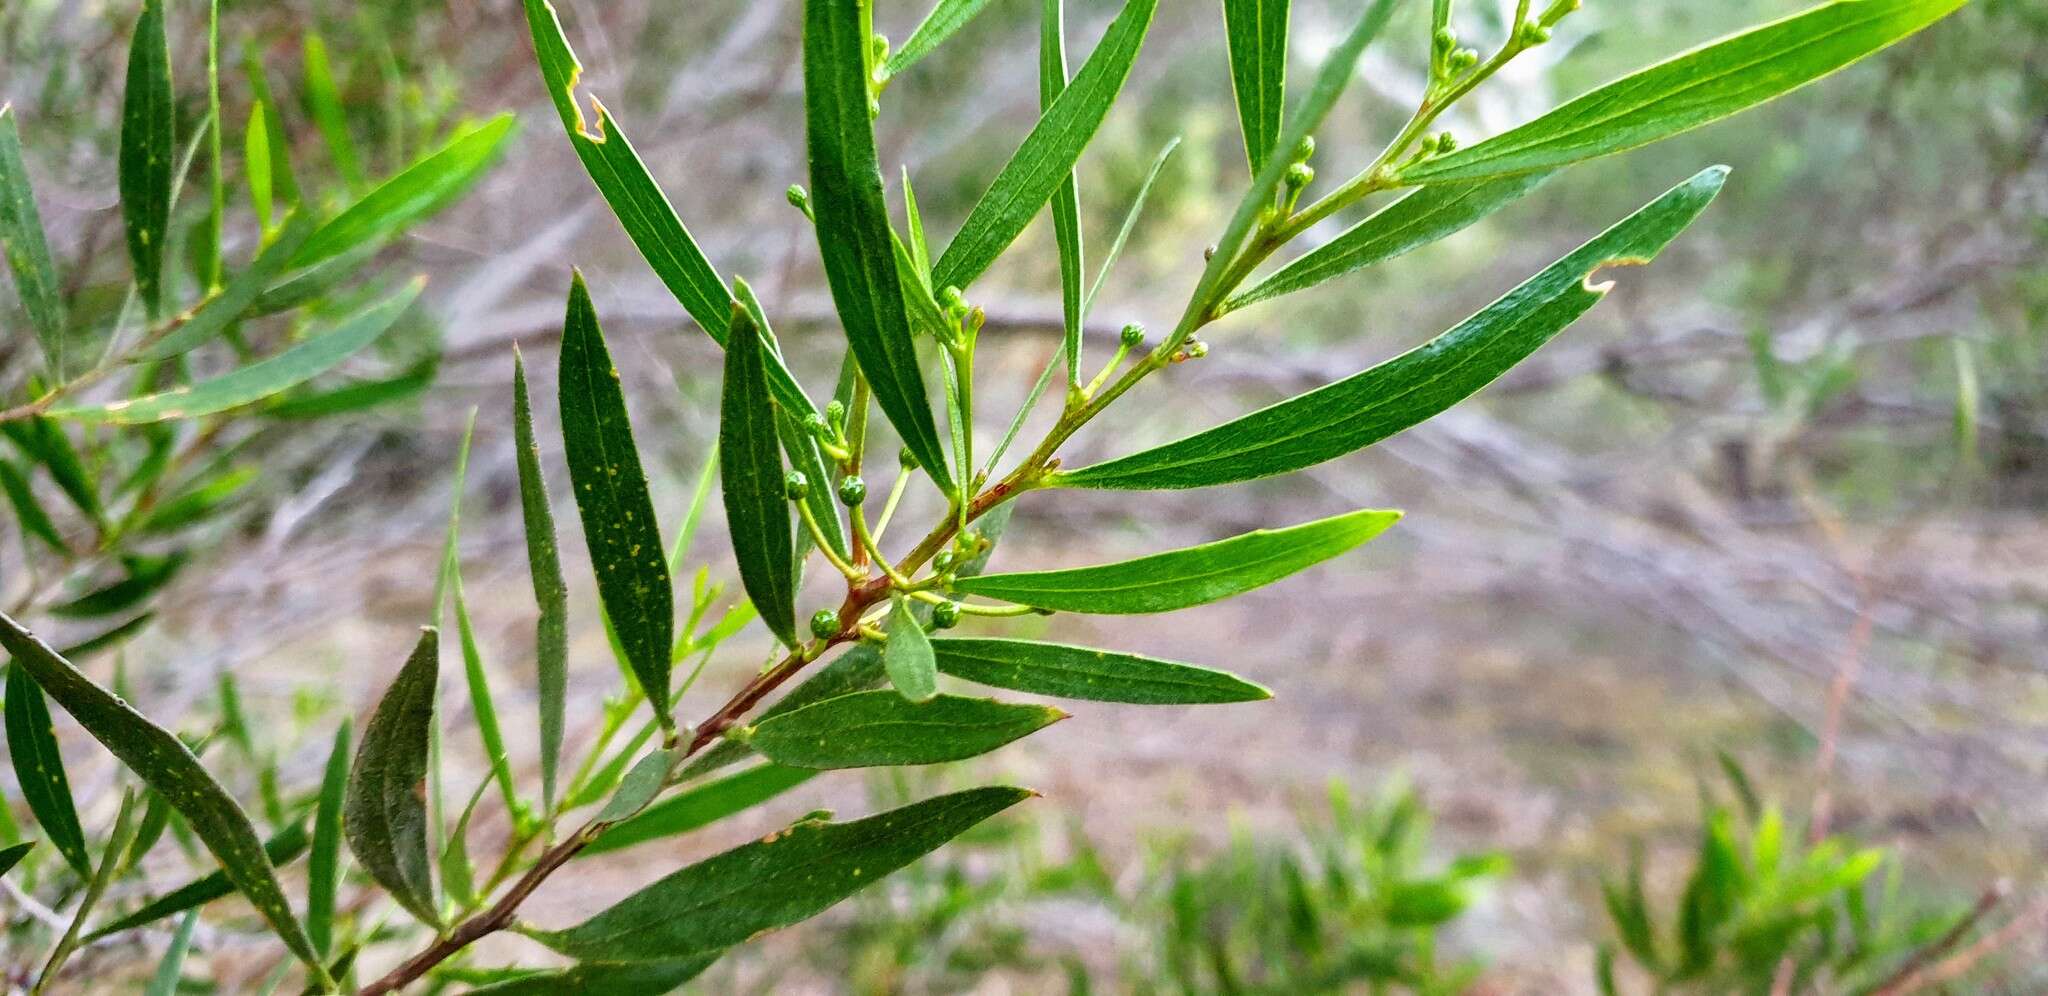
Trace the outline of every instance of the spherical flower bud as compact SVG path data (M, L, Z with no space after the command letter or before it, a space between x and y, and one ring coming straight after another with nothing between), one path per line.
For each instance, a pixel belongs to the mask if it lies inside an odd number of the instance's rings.
M942 574L951 569L955 562L955 557L951 550L944 550L935 555L933 559L933 566L935 570Z
M1448 53L1455 49L1458 39L1456 32L1451 28L1447 26L1437 30L1432 39L1435 49L1440 53Z
M826 405L825 416L827 423L835 427L843 425L846 415L846 404L834 398Z
M1145 338L1145 328L1140 323L1129 323L1122 328L1120 335L1120 340L1123 346L1134 349L1143 345Z
M785 497L792 501L799 501L804 499L808 496L809 486L808 478L803 472L792 470L785 477Z
M829 609L823 609L815 613L811 618L809 624L811 633L816 637L822 639L826 639L838 634L840 627L840 621L837 612Z
M1292 190L1301 190L1314 180L1315 172L1313 168L1302 162L1297 162L1290 165L1286 170L1284 182L1287 187Z
M958 623L961 613L961 608L958 602L952 601L947 601L938 604L933 607L932 619L934 627L941 630L953 628Z
M1293 162L1305 162L1312 158L1316 149L1315 138L1311 135L1305 135L1295 148L1292 158Z
M907 445L899 449L898 457L899 463L902 467L916 469L919 465L915 456Z
M837 492L840 502L849 507L856 507L863 503L867 494L867 489L864 481L859 475L849 475L841 480Z
M809 209L809 200L807 192L801 184L791 184L786 191L786 198L791 205L808 213Z

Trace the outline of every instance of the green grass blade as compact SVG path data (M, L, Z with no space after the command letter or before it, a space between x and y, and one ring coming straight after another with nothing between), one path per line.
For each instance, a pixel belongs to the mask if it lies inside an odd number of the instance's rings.
M1290 0L1223 0L1229 58L1237 109L1251 172L1258 175L1273 153L1282 125Z
M989 0L939 0L900 48L890 54L884 64L885 76L892 77L899 75L937 48L981 12L988 4Z
M567 590L558 550L556 525L540 460L523 360L515 347L514 396L515 444L529 571L539 614L535 635L543 809L553 813L565 724L567 667Z
M765 344L746 311L735 309L725 357L718 446L725 508L742 584L767 627L788 646L798 643L794 605L797 583L793 552L791 503L785 495L784 470L775 421L776 413L765 374ZM812 481L812 490L829 490L827 479Z
M398 902L426 924L439 923L428 841L428 814L423 789L429 763L429 746L438 682L438 632L428 627L371 715L352 764L344 799L343 825L349 849L363 869Z
M309 267L384 240L451 203L486 173L502 154L518 123L514 115L507 113L462 130L441 147L376 187L319 228L292 259L293 268Z
M352 723L345 717L338 726L325 768L314 817L311 851L308 861L308 888L305 920L309 939L323 958L333 952L336 901L342 881L341 847L343 810L349 770Z
M1077 389L1081 385L1082 333L1084 314L1084 249L1079 217L1078 181L1072 168L1052 195L1051 206L1060 271L1064 353L1069 390ZM1050 109L1067 85L1067 62L1065 53L1063 0L1042 0L1040 48L1040 80L1041 114Z
M118 183L128 249L136 285L150 317L159 315L163 301L162 275L171 204L175 151L175 111L165 19L165 0L145 0L131 41L127 64L119 154Z
M938 671L987 686L1058 697L1133 704L1168 705L1230 703L1270 699L1270 690L1227 672L1141 656L1067 645L1002 639L942 638L933 641Z
M15 113L10 105L0 105L0 255L4 255L14 276L17 294L40 342L50 376L60 384L69 374L65 313L56 271L22 154Z
M27 669L15 663L6 670L5 730L9 753L20 792L47 839L82 880L91 876L92 863L43 693Z

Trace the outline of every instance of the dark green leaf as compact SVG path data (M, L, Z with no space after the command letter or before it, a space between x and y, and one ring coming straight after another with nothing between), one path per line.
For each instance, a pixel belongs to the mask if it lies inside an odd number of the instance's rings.
M7 669L5 709L6 740L17 783L24 799L50 843L81 878L90 877L93 867L43 693L26 668L16 664Z
M291 951L321 975L318 959L283 894L271 862L249 819L233 799L199 764L184 743L93 682L7 616L0 614L0 641L22 667L88 731L131 770L175 807L221 864L229 880L249 900Z
M786 644L798 643L794 612L797 581L793 553L791 504L785 494L784 470L775 422L776 410L766 380L763 341L745 309L734 309L725 356L719 434L720 464L724 503L742 584L766 625ZM828 481L814 481L812 489L826 489Z
M245 314L287 269L293 258L315 229L314 219L306 212L294 212L274 241L264 248L249 265L215 293L184 315L165 336L131 353L133 361L158 360L179 355L212 340Z
M893 77L900 74L934 50L984 9L990 0L939 0L904 43L886 59L884 67L886 76Z
M64 540L36 497L28 480L11 461L0 459L0 490L4 490L15 512L17 524L25 536L33 536L45 542L53 551L61 553L67 550Z
M817 776L817 770L766 764L698 786L656 804L604 831L598 838L580 852L579 856L595 855L677 835L706 826L765 802Z
M953 490L943 445L934 421L903 306L902 289L896 270L870 116L864 54L866 38L858 5L838 0L805 0L804 73L811 196L824 270L853 355L883 411L923 469L946 491Z
M62 428L50 419L36 417L13 422L0 422L0 432L17 445L24 454L47 470L52 479L80 511L97 523L102 522L103 512L95 478L87 472L80 455Z
M561 347L558 390L565 452L602 603L637 680L664 727L669 720L670 649L673 642L673 594L651 498L634 441L620 382L579 272L572 279Z
M632 240L664 284L705 331L723 346L731 299L723 283L656 184L616 120L595 96L590 97L597 128L589 131L574 92L582 69L569 45L552 4L544 0L522 0L543 80L573 147L599 191Z
M295 268L309 267L384 240L451 203L494 164L517 125L514 115L507 113L462 130L440 148L389 179L320 227L291 259Z
M261 360L209 380L155 394L97 405L54 408L49 415L86 421L137 424L203 416L263 400L328 371L379 338L413 302L424 285L424 279L415 279L393 294L326 333L319 334L268 359Z
M1348 229L1334 239L1292 261L1251 288L1232 296L1225 305L1226 312L1310 287L1393 258L1452 235L1527 194L1552 174L1536 172L1486 182L1432 186L1404 197Z
M810 820L672 873L581 924L563 931L536 931L530 936L572 958L596 961L673 959L720 950L764 932L803 921L916 859L1033 793L1022 788L988 787L942 796L861 820L839 824Z
M306 925L311 944L324 956L332 953L333 925L337 897L342 879L341 855L342 825L350 762L351 722L345 717L337 728L326 766L315 812L310 856L308 862L308 894L306 910Z
M553 812L565 721L567 666L567 590L558 550L555 523L540 460L523 360L515 347L514 411L516 456L530 575L539 615L536 627L536 657L543 809Z
M1713 167L1684 182L1438 338L1359 374L1170 444L1051 477L1056 485L1111 489L1189 488L1256 479L1299 470L1352 452L1428 419L1474 393L1514 366L1602 299L1609 285L1590 282L1603 267L1645 263L1684 230L1718 193L1727 175L1725 167Z
M276 399L263 410L263 414L274 419L316 419L375 408L419 395L434 383L442 356L435 351L395 375L351 382L324 390L301 390Z
M620 781L618 787L595 818L598 823L614 823L628 819L646 808L665 786L667 774L672 766L673 756L669 750L657 749L633 764Z
M16 120L11 105L0 104L0 255L4 255L13 274L19 298L41 344L48 370L59 383L69 374L64 309L53 261L22 154Z
M161 310L163 258L167 239L175 157L175 113L163 0L145 0L128 52L119 155L118 182L127 242L137 288L152 318Z
M236 892L237 888L225 873L217 871L189 882L166 893L133 912L96 928L82 939L87 942L109 935L149 924L198 907ZM264 842L264 851L273 866L281 867L296 859L308 847L308 837L303 824L291 824Z
M1217 542L1111 564L1072 569L983 576L956 580L954 590L1051 610L1101 614L1127 614L1161 612L1208 603L1260 587L1344 553L1376 537L1401 517L1397 511L1363 510L1280 529L1254 531Z
M1282 124L1290 0L1224 0L1223 5L1234 92L1250 170L1255 175L1261 171L1274 150Z
M824 769L941 763L976 756L996 749L1066 717L1065 713L1052 707L946 695L916 703L889 689L847 694L763 720L751 729L750 745L772 761L791 766Z
M1060 269L1064 346L1069 388L1079 388L1084 310L1084 255L1080 223L1077 179L1071 169L1052 195L1051 206ZM1068 83L1063 20L1063 0L1042 0L1040 56L1041 114L1050 109Z
M235 496L260 477L260 468L252 464L232 468L218 476L201 482L164 500L154 508L137 528L137 532L144 535L168 533L212 517Z
M1706 45L1597 88L1511 131L1402 170L1400 180L1415 184L1465 180L1548 169L1645 145L1726 117L1810 83L1915 33L1963 6L1967 0L1839 0Z
M722 949L677 959L622 962L590 962L559 970L538 972L469 989L470 996L665 996L703 972L722 954Z
M135 554L122 557L125 575L119 580L52 607L49 611L52 615L71 618L90 618L122 613L142 603L168 583L186 562L186 555L180 550L161 556Z
M1136 704L1192 704L1252 701L1271 698L1270 690L1226 672L1152 658L1066 645L1001 639L943 638L933 641L938 670L958 678L990 686L1058 697Z
M827 482L833 479L815 437L805 426L812 415L822 415L786 367L779 344L757 299L745 281L735 277L733 293L763 340L762 358L769 388L778 409L776 420L777 435L793 469L803 472L811 482ZM848 541L839 517L839 507L830 487L812 487L805 500L832 550L843 558L849 553ZM807 552L803 544L809 532L799 530L794 559L801 562Z
M1129 0L1073 80L1050 106L977 203L935 266L934 285L967 288L1009 246L1070 174L1127 78L1155 11L1158 0Z
M34 841L25 841L0 849L0 875L4 875L14 867L34 846Z
M438 633L428 627L370 718L350 771L344 806L344 826L349 849L367 873L424 923L437 923L439 918L431 874L426 807L422 787L427 774L430 736L438 679Z
M883 652L884 668L897 692L913 702L926 702L937 694L936 672L932 642L925 632L924 625L911 610L909 601L896 595L890 617Z

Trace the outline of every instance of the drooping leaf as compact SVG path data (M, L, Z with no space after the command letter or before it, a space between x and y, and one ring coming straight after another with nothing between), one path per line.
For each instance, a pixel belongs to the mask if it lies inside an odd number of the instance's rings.
M268 398L328 371L379 338L413 302L424 285L424 279L415 279L393 294L329 331L315 336L276 355L205 381L155 394L97 405L59 407L48 412L52 416L91 422L138 424L210 415Z
M722 949L678 959L622 962L590 962L559 970L535 972L469 989L470 996L665 996L703 972L722 954Z
M82 879L91 876L92 865L63 762L43 693L27 669L17 663L7 668L5 711L6 740L19 791L50 843Z
M1129 73L1156 9L1157 0L1129 0L1069 85L1057 97L975 205L935 265L934 285L967 288L1016 238L1068 177L1111 106Z
M991 786L942 796L846 824L809 820L668 875L581 924L562 931L534 931L530 936L560 953L583 960L623 962L678 958L720 950L766 931L804 921L1032 794L1024 789Z
M1259 530L1216 542L1122 562L1074 569L991 575L956 580L954 590L1051 610L1099 614L1128 614L1162 612L1208 603L1260 587L1342 554L1378 536L1400 518L1400 512L1366 509L1281 529Z
M1254 176L1261 171L1274 149L1282 125L1290 0L1223 0L1230 66L1236 103L1250 169Z
M535 636L543 809L553 812L565 723L567 668L567 590L558 550L555 521L540 460L523 360L515 346L514 395L515 446L530 577L539 613Z
M763 341L745 309L734 309L725 357L719 433L719 451L724 503L741 580L753 604L770 630L787 645L797 644L794 603L797 583L793 553L791 506L785 494L783 463L775 424L776 410L766 382ZM826 489L828 481L815 481L813 489Z
M15 657L15 666L26 669L40 687L133 772L171 804L220 863L230 882L250 901L292 953L299 957L318 976L324 975L317 956L283 894L271 861L247 816L230 795L201 767L184 743L87 678L12 619L0 613L0 645Z
M887 77L899 75L938 47L983 10L990 0L939 0L900 48L891 53L884 63L884 70Z
M517 126L516 116L506 112L478 125L461 130L444 145L378 186L316 230L291 260L295 268L310 267L384 240L446 206L479 179L497 160Z
M892 689L851 693L765 719L752 728L749 744L773 762L798 767L825 769L942 763L985 754L1066 717L1065 713L1052 707L946 695L915 703Z
M249 265L225 284L219 292L209 297L189 312L163 337L134 351L131 357L134 361L159 360L179 355L214 339L251 308L262 293L271 287L287 269L294 256L315 230L315 221L309 213L296 212L287 220L275 240L265 247Z
M1288 263L1253 287L1233 295L1224 306L1226 312L1311 287L1343 275L1381 263L1447 237L1475 223L1533 190L1551 175L1544 171L1480 182L1434 185L1410 194L1356 224L1327 243Z
M572 279L560 355L559 394L563 440L575 498L597 580L601 602L635 676L663 726L669 723L670 648L673 642L673 592L652 503L633 436L619 379L579 272Z
M165 0L145 0L129 46L118 162L118 183L127 243L136 285L150 317L161 312L163 259L167 240L175 158L175 113L169 51L165 26Z
M927 702L937 694L936 673L932 642L926 633L923 624L912 611L907 599L897 595L890 617L883 652L884 668L897 692L913 702Z
M1079 388L1084 310L1084 249L1080 223L1077 179L1072 168L1051 196L1051 206L1060 271L1063 327L1063 349L1070 388ZM1042 0L1040 51L1040 80L1041 114L1050 109L1067 85L1067 62L1065 53L1063 0Z
M943 444L934 421L903 306L902 289L896 270L870 116L864 54L866 38L858 5L838 0L805 0L804 72L811 197L825 273L853 355L883 411L922 468L946 491L953 490Z
M579 853L579 857L604 853L685 833L711 824L769 800L817 776L818 770L790 767L771 763L759 766L693 788L655 804L607 829Z
M1452 329L1410 351L1356 375L1172 443L1051 477L1060 486L1108 489L1191 488L1256 479L1299 470L1353 452L1428 419L1479 390L1517 364L1601 300L1609 286L1590 282L1603 267L1646 263L1683 231L1716 196L1728 171L1715 166L1695 175Z
M1271 691L1230 673L1148 657L1059 644L1000 639L950 637L933 640L938 671L983 685L1058 697L1135 704L1185 704L1228 703L1270 699Z
M422 789L428 770L430 734L438 682L438 632L428 627L383 696L367 724L350 771L344 805L345 836L352 855L373 879L424 923L438 923L439 914L434 892L427 835L428 814Z
M627 233L658 276L696 322L717 342L724 345L731 301L724 284L656 184L617 121L593 94L590 99L597 127L589 130L575 92L581 70L552 4L545 0L522 0L543 80L571 143L589 176Z
M159 921L235 893L237 888L224 872L216 871L171 890L127 915L101 925L85 935L82 940L86 942ZM304 824L293 823L268 838L263 845L264 851L274 867L283 867L305 852L309 843Z
M0 849L0 875L4 875L14 867L34 847L35 841L24 841Z
M1400 180L1415 184L1467 180L1549 169L1642 146L1728 116L1806 85L1911 35L1962 7L1968 0L1839 0L1702 46L1592 90L1523 125L1496 136L1402 170Z
M349 771L352 723L345 717L337 728L326 765L314 817L311 851L308 861L306 924L309 940L323 957L332 953L334 917L337 897L342 879L341 855L343 818Z
M22 154L15 114L11 105L0 104L0 255L4 255L13 274L17 293L40 342L51 377L60 383L69 373L65 316L57 275Z

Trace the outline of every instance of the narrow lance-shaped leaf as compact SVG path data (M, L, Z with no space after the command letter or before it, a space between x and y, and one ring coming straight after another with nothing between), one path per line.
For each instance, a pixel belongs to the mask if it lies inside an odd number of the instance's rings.
M816 770L767 763L693 788L654 804L628 819L611 826L577 855L586 857L684 833L719 821L775 797L817 776Z
M24 841L0 849L0 875L4 875L20 862L34 846L35 841Z
M334 80L324 40L319 34L308 34L302 44L305 98L312 116L327 145L337 171L351 187L361 187L366 181L355 145L349 131L339 92Z
M762 359L769 389L778 406L777 433L792 467L803 472L811 482L827 482L831 477L817 439L806 427L811 416L821 414L786 366L777 339L767 321L764 310L745 281L735 277L734 293L763 340ZM830 488L819 486L811 489L805 500L832 550L843 558L849 553L849 544L839 517L839 508ZM800 544L794 557L800 561L805 555L805 549Z
M581 70L552 4L544 0L522 0L544 84L580 161L624 229L658 276L696 322L721 346L725 341L730 296L720 278L676 214L615 119L593 94L590 99L596 122L595 130L589 129L575 95Z
M323 957L332 953L333 925L337 898L342 878L341 856L343 816L349 772L352 723L345 717L337 728L326 765L315 811L311 849L308 861L306 925L310 941Z
M725 508L742 584L767 627L786 644L797 644L794 603L797 583L793 554L791 504L785 493L784 471L776 429L774 404L766 381L763 341L745 309L734 309L725 357L719 433L720 468ZM813 490L826 489L828 481L812 481Z
M184 963L191 945L198 919L197 910L187 913L180 923L143 996L176 996L181 982Z
M723 949L766 931L801 922L928 853L981 822L1034 794L1024 788L990 787L945 795L853 822L837 823L809 820L668 875L581 924L562 931L535 931L530 936L562 954L589 961L623 962L670 959Z
M293 915L262 843L248 817L230 795L202 767L183 743L86 677L11 618L0 613L0 645L13 655L17 667L25 668L41 688L132 771L171 804L220 863L228 878L259 912L290 951L304 961L317 979L325 974L298 920Z
M895 595L883 651L884 668L897 692L913 702L925 702L937 695L936 670L931 641L906 598Z
M1060 271L1063 326L1063 347L1069 390L1080 387L1084 309L1084 249L1079 217L1078 181L1072 168L1052 195L1051 206ZM1050 109L1067 85L1067 62L1065 53L1063 0L1042 0L1040 52L1041 113Z
M272 177L272 164L268 133L265 123L265 104L259 99L252 102L244 134L243 162L250 203L262 233L267 237L272 229L272 218L275 208L275 187Z
M1343 275L1381 263L1447 237L1474 224L1532 191L1552 174L1537 172L1474 183L1454 183L1430 186L1398 200L1356 224L1328 242L1291 261L1253 287L1233 295L1223 307L1226 312L1308 288Z
M93 868L43 693L27 669L16 663L7 670L5 710L6 738L11 761L22 796L50 843L81 878L90 877Z
M960 230L935 264L934 285L967 288L1019 236L1030 220L1068 177L1109 110L1129 73L1156 9L1157 0L1129 0L1069 85L1060 93L969 213Z
M562 431L573 490L598 583L600 599L636 679L664 727L669 724L670 651L673 641L673 592L652 503L633 436L619 379L579 272L572 279L560 355L559 394Z
M235 893L237 888L224 872L216 871L171 890L131 913L98 926L81 939L86 942L159 921ZM263 841L264 851L274 867L282 867L306 852L309 839L303 823L293 823Z
M790 766L821 769L932 764L960 760L984 754L1065 718L1067 714L1049 706L1007 703L981 698L941 695L914 702L898 692L884 689L843 695L760 721L744 739L770 760Z
M1362 510L1290 527L1256 531L1212 543L1115 563L1081 568L960 578L953 587L960 593L984 596L1049 610L1102 614L1129 614L1161 612L1208 603L1261 587L1344 553L1378 536L1402 516L1396 511Z
M17 294L41 344L48 370L59 383L69 374L64 309L55 268L23 158L13 106L0 103L0 255L4 255L14 276Z
M367 873L422 922L439 923L427 838L428 817L422 787L427 774L430 732L438 682L438 633L428 627L369 719L350 772L344 807L344 826L350 850Z
M684 958L623 962L591 962L553 971L536 971L469 989L470 996L657 996L671 992L699 975L722 955L724 951L713 951Z
M48 412L52 416L90 422L139 424L209 415L266 399L328 371L381 337L413 302L424 285L424 278L413 280L393 294L329 331L315 336L272 357L248 365L209 380L155 394L98 405L59 407Z
M1222 0L1234 92L1248 160L1253 174L1260 173L1274 149L1282 124L1290 0Z
M884 65L885 77L893 77L899 75L934 50L982 11L990 0L939 0L900 48L889 55Z
M1137 224L1152 190L1168 161L1181 142L1181 137L1175 136L1166 143L1155 158L1136 194L1101 264L1096 277L1083 301L1083 317L1092 312L1092 306Z
M536 681L539 715L540 760L544 811L553 812L565 723L567 660L567 590L558 550L556 526L541 465L523 359L515 346L514 395L515 446L530 577L539 613L536 625Z
M28 479L14 463L0 458L0 490L4 490L15 512L17 525L25 536L34 536L47 544L52 551L62 553L68 550L66 543L33 491Z
M136 361L161 360L181 354L211 341L250 309L263 292L271 287L288 268L293 258L315 230L315 221L310 214L298 212L289 219L274 241L265 247L249 265L227 282L217 294L212 295L184 316L168 334L134 352L131 358Z
M811 196L824 270L853 355L883 411L923 469L947 492L954 489L903 307L868 106L868 86L864 54L866 40L858 4L837 0L805 0L804 73Z
M513 114L504 113L474 127L464 129L442 147L393 176L319 228L292 258L293 267L310 267L387 238L450 203L488 170L498 157L518 124Z
M1548 169L1649 144L1736 113L1806 85L1917 32L1962 7L1968 0L1840 0L1710 43L1599 87L1507 132L1402 170L1400 180L1415 184L1479 178Z
M163 258L167 239L175 156L175 113L163 0L145 0L131 40L126 73L118 169L118 180L127 244L137 289L152 318L161 311Z
M1601 300L1608 286L1590 281L1602 267L1645 263L1686 228L1712 200L1725 181L1727 169L1713 166L1681 184L1456 327L1407 353L1353 376L1172 443L1052 477L1061 486L1112 489L1192 488L1255 479L1298 470L1356 451L1436 415L1505 373Z
M514 814L526 812L514 782L496 710L496 699L490 688L488 676L467 605L458 564L451 576L451 592L467 689L470 695L473 716L488 764L508 811Z
M979 684L1050 696L1109 702L1154 705L1228 703L1270 699L1270 690L1226 672L1136 655L1059 644L984 638L941 638L933 641L938 671Z

